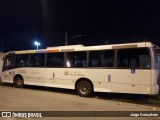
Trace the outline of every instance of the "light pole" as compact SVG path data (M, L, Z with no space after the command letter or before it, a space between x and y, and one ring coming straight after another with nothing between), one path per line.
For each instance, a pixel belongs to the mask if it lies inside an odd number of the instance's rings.
M65 38L65 46L67 46L70 41L75 38L80 37L83 35L78 35L74 36L69 39L68 40L68 35L66 31Z
M34 43L37 47L37 51L38 49L38 45L39 47L40 43L36 41Z

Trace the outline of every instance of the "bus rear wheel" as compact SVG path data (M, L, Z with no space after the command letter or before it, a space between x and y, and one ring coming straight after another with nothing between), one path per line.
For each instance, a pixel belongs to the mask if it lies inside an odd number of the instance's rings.
M24 86L23 79L20 77L18 77L16 78L14 84L15 82L15 87L20 88L22 88Z
M91 95L93 92L93 88L90 82L86 81L82 81L78 83L76 89L77 92L79 96L86 97L92 96Z

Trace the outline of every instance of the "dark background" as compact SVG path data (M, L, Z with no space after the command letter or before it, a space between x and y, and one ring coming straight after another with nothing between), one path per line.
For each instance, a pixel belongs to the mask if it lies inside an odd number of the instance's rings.
M70 40L69 44L99 45L104 44L106 40L109 44L120 43L124 43L146 41L150 41L156 44L156 45L160 45L160 0L0 0L0 45L1 51L23 50L28 49L36 49L36 46L33 44L35 40L39 41L41 44L40 49L44 49L48 46L57 46L65 44L65 33L68 32L68 40L74 36L79 35L83 36Z

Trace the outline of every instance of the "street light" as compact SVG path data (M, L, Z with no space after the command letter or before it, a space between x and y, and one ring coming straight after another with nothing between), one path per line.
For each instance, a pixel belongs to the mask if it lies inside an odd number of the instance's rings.
M40 43L36 41L34 43L37 47L37 51L38 49L38 45L39 47Z
M65 45L69 45L67 44L73 39L79 37L83 36L82 35L78 35L74 36L69 39L68 40L68 35L66 31L65 40Z

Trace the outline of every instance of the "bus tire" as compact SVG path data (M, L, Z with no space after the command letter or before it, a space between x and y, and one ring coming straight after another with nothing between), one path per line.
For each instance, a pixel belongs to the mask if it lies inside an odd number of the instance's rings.
M79 96L86 97L92 96L91 95L93 92L93 88L90 82L86 81L82 81L78 83L76 89L77 92Z
M24 86L23 79L21 77L17 77L16 79L15 77L15 82L14 83L16 88L22 88Z

